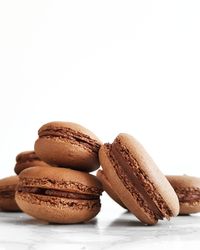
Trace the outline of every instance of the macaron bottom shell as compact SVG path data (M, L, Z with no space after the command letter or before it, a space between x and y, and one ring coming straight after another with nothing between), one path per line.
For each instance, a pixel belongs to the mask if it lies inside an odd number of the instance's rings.
M52 197L33 194L23 193L16 192L16 201L19 206L24 212L33 217L37 219L46 221L50 223L67 224L80 223L85 222L90 220L98 214L100 210L100 200L95 201L91 200L78 200L56 197Z
M180 203L180 211L179 215L186 215L190 214L199 213L200 211L200 200L199 202L189 203Z
M61 138L52 137L48 138L44 137L45 138L39 138L35 143L35 150L38 156L44 161L52 165L56 165L62 167L70 168L76 170L82 171L89 172L96 170L99 166L99 162L97 157L97 153L92 152L94 151L89 150L81 145L82 144L73 144L69 141L68 140L64 140Z

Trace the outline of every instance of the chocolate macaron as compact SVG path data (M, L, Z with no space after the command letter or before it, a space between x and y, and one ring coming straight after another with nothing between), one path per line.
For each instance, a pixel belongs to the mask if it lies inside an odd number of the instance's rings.
M200 178L185 175L181 176L177 176L173 175L175 176L167 176L167 178L173 187L179 199L180 205L180 210L179 214L189 214L196 213L200 212Z
M43 167L44 166L48 166L48 164L43 161L38 157L34 151L26 151L19 153L16 157L16 162L15 169L14 169L16 174L18 175L20 172L27 168L35 166L39 166Z
M98 152L101 145L101 141L90 131L82 126L75 123L65 122L51 122L44 125L39 129L38 133L39 137L35 143L35 152L41 159L50 164L56 165L60 167L65 167L69 168L88 172L96 170L99 167Z
M179 202L176 193L166 178L158 168L141 144L133 137L127 134L119 134L112 144L106 143L100 149L99 153L100 161L104 174L112 187L115 187L115 192L121 201L130 212L132 212L142 223L152 225L157 223L159 219L169 218L177 215L179 211Z
M101 184L96 177L87 173L69 169L53 167L33 167L25 170L20 173L19 178L20 178L18 188L16 194L16 201L20 208L26 213L34 217L48 222L65 224L70 223L78 223L88 221L97 215L100 210L101 205L100 202L100 196L102 192L102 188Z
M18 183L19 179L18 176L12 176L0 180L0 209L1 211L12 212L16 212L21 211L15 201L15 195L16 187Z

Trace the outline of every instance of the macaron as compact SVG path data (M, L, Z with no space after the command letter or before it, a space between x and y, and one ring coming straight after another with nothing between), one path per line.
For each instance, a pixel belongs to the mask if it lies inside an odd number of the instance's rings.
M99 180L102 184L103 188L110 197L117 203L122 207L126 209L126 208L122 202L121 201L114 189L111 185L109 181L106 177L103 171L104 170L98 170L97 175L96 175Z
M19 183L16 194L16 201L19 207L26 213L38 219L53 223L68 224L86 222L93 218L99 213L101 205L100 202L100 196L102 192L102 186L96 177L87 173L75 170L55 167L34 167L23 170L19 175Z
M127 134L119 134L112 144L107 143L100 147L99 158L104 174L111 185L114 189L116 194L127 209L135 215L142 223L150 225L156 224L161 219L170 219L170 217L175 216L179 213L179 203L177 195L165 176L161 172L144 148L135 138Z
M43 161L38 157L34 151L26 151L19 153L16 157L16 164L14 170L17 175L22 171L27 168L35 166L39 166L43 167L44 166L48 166L48 164Z
M35 143L35 151L38 156L44 161L50 164L56 165L60 167L65 167L77 170L89 172L96 170L99 166L98 152L100 147L102 143L92 132L80 125L75 123L67 122L51 122L44 125L39 129L38 133L39 137Z
M16 212L21 211L15 201L15 193L16 187L18 183L18 176L12 176L0 180L0 209L1 211L12 212Z
M189 214L196 213L200 212L200 178L185 175L181 176L177 176L173 175L174 176L167 176L167 178L173 187L179 199L180 205L180 210L179 214Z

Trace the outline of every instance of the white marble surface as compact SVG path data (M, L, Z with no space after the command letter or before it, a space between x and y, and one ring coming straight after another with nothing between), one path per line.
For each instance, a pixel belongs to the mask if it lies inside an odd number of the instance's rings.
M74 225L49 225L43 222L34 219L22 213L6 213L0 212L0 250L18 250L53 249L58 250L62 249L99 250L138 249L171 249L182 249L180 250L191 248L196 249L200 249L200 215L186 216L180 216L169 221L163 221L155 226L142 226L135 217L119 207L120 206L113 204L103 206L101 213L94 219L86 224Z

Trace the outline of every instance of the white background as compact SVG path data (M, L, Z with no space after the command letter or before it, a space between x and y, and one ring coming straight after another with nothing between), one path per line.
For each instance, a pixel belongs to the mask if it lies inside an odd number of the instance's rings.
M1 117L0 142L0 177L14 174L15 157L19 152L32 149L37 136L37 131L41 125L47 122L56 120L77 122L92 130L104 142L111 142L119 132L126 132L135 136L144 146L164 173L169 174L179 174L200 175L200 97L200 6L199 1L159 1L144 0L136 1L65 1L54 1L0 0L0 113Z
M141 142L158 165L165 174L186 174L200 176L200 23L200 1L173 0L163 1L143 0L119 1L55 0L0 0L0 178L14 174L15 157L19 152L33 149L38 130L44 123L52 121L70 121L79 123L90 129L104 142L111 142L121 132L130 133ZM98 223L69 226L45 226L40 222L32 219L24 214L8 214L0 213L0 250L11 249L63 249L66 245L73 249L140 249L152 248L161 249L178 249L199 248L199 216L178 217L168 222L161 222L155 227L138 227L134 217L111 200L104 192L102 200L102 211L97 215Z

